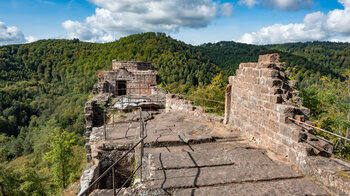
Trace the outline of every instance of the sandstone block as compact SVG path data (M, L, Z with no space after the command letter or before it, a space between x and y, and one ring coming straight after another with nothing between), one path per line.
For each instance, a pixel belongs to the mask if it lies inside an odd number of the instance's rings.
M257 67L257 63L241 63L239 66L240 69L247 68L245 67L252 68L256 68Z
M269 93L269 88L267 87L261 87L260 89L260 93L267 94Z
M296 142L300 142L301 141L303 137L303 133L302 128L293 126L289 126L284 124L280 124L279 129L279 134L283 135L285 137L289 138L294 141Z
M275 120L277 122L279 122L279 119L278 121L279 117L279 113L275 112L277 111L269 110L270 111L269 114L269 118Z
M273 95L269 96L269 98L270 102L274 103L278 103L279 104L284 102L283 97L280 95Z
M297 161L297 152L293 149L289 149L288 154L288 160L293 163L296 163Z
M275 87L279 88L282 87L282 80L278 79L269 79L266 81L266 85L271 88Z
M288 147L283 144L278 142L276 146L276 153L284 157L288 157Z
M298 153L298 157L301 156L306 157L311 155L313 155L309 153L313 153L312 148L311 146L305 143L293 143L293 149Z
M269 119L269 124L268 128L271 130L275 130L278 131L279 129L279 123L276 121L272 119Z
M261 69L260 74L261 72L260 77L273 78L279 78L280 76L280 72L276 70L270 69Z
M265 100L263 105L266 109L273 110L274 108L274 104L269 101L270 100Z
M294 115L296 112L296 107L294 106L289 105L275 104L274 109L275 111L288 115L294 116Z
M304 122L305 120L305 116L303 115L295 115L295 119L299 121Z
M272 54L260 55L259 58L258 62L278 62L279 58L280 58L279 54L276 53Z
M283 90L279 88L269 88L269 92L267 93L274 95L276 95L283 94Z
M282 143L288 147L289 147L289 148L293 146L293 144L295 141L289 138L282 136L278 134L277 134L281 143Z
M259 77L260 73L259 70L258 70L255 69L251 71L251 76L255 78ZM254 82L255 82L255 81L254 80Z
M235 76L229 76L229 84L231 84L232 86L234 79L235 81Z
M269 139L276 140L274 138L276 137L276 133L275 132L270 130L271 129L264 129L265 133L264 131L266 137L271 138Z
M308 116L310 113L310 109L309 109L305 107L300 107L299 109L303 115Z
M280 68L275 64L277 63L267 62L259 62L258 64L258 68L263 69L267 69L280 71Z

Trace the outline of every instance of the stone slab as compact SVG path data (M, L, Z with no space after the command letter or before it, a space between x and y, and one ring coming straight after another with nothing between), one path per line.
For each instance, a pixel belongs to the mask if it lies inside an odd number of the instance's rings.
M173 150L169 152L160 152L152 153L148 155L149 161L154 169L154 170L178 168L185 168L198 167L228 165L235 165L243 167L257 166L261 164L271 164L275 163L266 155L266 150L251 148L252 147L230 149L225 147L211 148L212 144L207 144L207 149L203 150L195 150L190 146L187 152L182 151L178 152Z
M308 194L315 195L328 195L324 191L301 173L290 166L270 158L267 154L266 150L250 146L239 131L233 130L218 123L180 113L169 112L156 115L148 115L146 124L148 136L145 142L145 150L143 160L143 182L129 188L122 193L126 195L165 195L169 194L180 195L302 195ZM109 140L105 142L101 133L102 127L93 129L95 134L92 138L98 150L127 150L138 140L139 122L131 122L138 119L135 114L130 115L126 113L124 121L130 120L130 123L120 123L108 132ZM111 190L99 190L93 193L99 195L112 195Z
M251 196L275 196L279 195L288 196L303 196L308 195L321 196L325 196L330 194L321 189L309 179L290 179L288 180L276 181L268 182L254 183L236 184L227 186L211 187L195 189L186 189L178 190L174 191L172 195L177 196L191 195L192 196L200 195L201 196L224 195Z
M150 188L160 188L164 189L185 188L199 187L220 185L234 183L252 182L261 181L277 180L303 177L303 175L286 165L278 163L270 163L272 164L249 165L243 167L238 165L207 167L203 167L184 169L164 170L152 172L145 182L145 187Z
M165 153L170 152L175 153L199 151L207 151L209 147L213 149L232 150L236 149L237 148L254 148L245 140L240 140L236 139L238 140L215 140L215 142L209 143L190 144L186 144L177 146L162 146L154 148L145 148L145 154L154 153Z

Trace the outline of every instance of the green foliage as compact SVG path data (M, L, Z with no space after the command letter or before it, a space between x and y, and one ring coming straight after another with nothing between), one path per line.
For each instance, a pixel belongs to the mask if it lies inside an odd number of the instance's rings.
M206 112L215 113L219 115L223 115L224 113L224 108L225 104L223 104L225 101L225 90L227 86L227 83L225 78L224 78L222 73L220 73L212 79L211 83L207 86L203 85L199 85L190 95L192 96L189 98L194 101L196 105L200 105L206 109ZM192 97L196 97L205 98L203 99L195 99L191 98ZM207 100L213 100L218 102L209 101Z
M74 134L61 130L57 129L52 132L50 140L50 150L45 157L49 162L52 169L54 181L57 187L66 188L69 183L69 180L72 178L71 175L78 168L71 161L74 156L73 150L73 146L76 140Z
M9 168L8 168L4 165L1 164L0 167L0 194L4 196L7 195L12 195L14 196L21 195L21 192L17 189L20 185L20 181L18 180L20 176L20 174L16 172L15 172Z
M245 62L256 62L260 54L275 53L279 53L281 56L280 62L286 62L288 69L293 73L293 78L299 82L299 88L301 89L306 88L313 84L318 82L321 76L329 76L333 78L341 78L341 74L343 70L350 67L350 44L346 43L318 42L296 43L273 45L259 46L225 41L227 42L219 42L214 44L210 43L199 46L199 50L210 57L211 60L221 68L226 76L235 74L235 71L240 63Z
M350 122L350 69L344 71L343 77L347 79L343 81L338 79L334 79L327 77L322 77L318 84L314 84L310 87L304 90L301 94L303 98L304 105L310 108L312 112L311 115L312 119L316 122L317 126L337 134L348 137L349 136ZM350 146L348 142L342 141L335 137L330 136L323 133L318 133L321 135L333 141L336 147L336 151L339 155L349 159L349 152Z
M18 170L10 166L0 165L0 195L10 195L17 196L15 195L36 196L43 196L48 195L49 189L49 185L46 181L46 179L42 177L37 171L37 167L36 162L28 161L23 164L22 168Z
M19 190L25 195L42 196L47 195L48 190L45 187L45 183L46 179L41 177L40 176L37 172L36 162L32 161L33 162L26 162L21 169L19 173L21 174L20 177L21 185L20 183Z
M350 44L346 43L326 42L322 42L314 41L316 42L296 43L290 43L286 44L274 45L269 46L269 48L278 50L279 51L287 52L294 55L303 57L319 67L312 67L313 69L317 69L324 73L331 73L340 76L343 70L350 68Z
M199 46L199 48L204 54L208 55L213 62L223 69L226 75L235 75L235 70L238 69L239 64L243 62L257 62L259 55L269 53L269 50L263 46L258 46L240 43L226 41L222 41L214 44L210 43Z
M48 133L55 128L63 129L78 134L83 134L85 130L83 108L90 94L92 87L97 80L97 72L104 69L111 69L111 59L124 60L136 60L153 62L159 71L159 82L172 85L175 90L180 86L182 92L187 92L193 85L210 83L211 79L219 72L219 68L210 61L209 57L200 52L197 48L175 40L162 33L145 33L126 37L114 42L104 44L88 43L77 40L42 40L29 44L4 46L0 47L0 133L4 133L8 136L15 136L16 139L11 139L11 145L6 147L8 160L37 151L44 153L48 142Z
M7 159L9 153L8 150L7 146L10 140L9 137L8 137L4 134L0 134L0 162L5 162Z
M88 100L92 87L97 81L97 72L101 70L110 70L112 59L123 60L136 60L153 62L160 73L158 80L162 83L177 83L183 86L183 91L187 91L194 84L208 84L215 75L219 72L219 68L211 62L208 57L204 55L194 47L175 40L161 33L145 33L122 38L115 42L105 44L87 43L77 39L71 40L42 40L29 44L0 46L0 140L1 144L0 151L0 161L10 161L22 156L33 154L40 156L46 153L50 146L50 134L54 129L65 130L79 137L84 134L85 126L83 110L85 102ZM67 185L68 180L76 179L80 174L80 167L61 183L62 187ZM82 166L81 160L85 160L83 156L74 156L75 160L70 161ZM39 160L40 170L45 170L47 166ZM83 145L82 139L78 144Z
M82 168L84 157L84 152L83 148L68 143L55 146L59 141L52 143L52 130L66 130L65 134L76 137L79 145L83 145L84 123L83 107L85 103L91 96L91 90L97 79L97 72L101 70L110 70L112 59L148 61L154 63L159 73L158 80L160 86L166 88L171 92L223 102L225 90L227 83L227 76L234 74L240 63L258 60L258 55L267 53L276 52L281 53L281 61L287 62L287 69L291 71L291 78L298 81L304 105L312 109L312 118L322 127L336 132L340 130L342 134L346 134L348 124L346 120L346 105L345 94L339 91L343 89L348 76L342 74L350 68L350 44L342 43L319 42L297 43L263 46L258 46L229 42L223 42L193 46L177 41L162 33L143 33L122 38L117 41L105 44L89 43L83 42L77 39L69 40L43 40L28 44L0 46L0 162L10 161L22 156L35 161L36 170L28 171L28 175L20 180L16 180L23 170L14 171L0 166L1 182L1 190L5 190L7 195L20 195L33 194L37 189L39 196L42 192L42 179L46 179L45 187L51 187L43 190L47 195L56 192L55 187L51 190L53 176L46 170L49 164L53 169L62 167L53 162L55 153L66 150L60 148L66 145L70 146L67 160L68 168L76 168L65 170L68 176L64 179L57 173L55 180L56 185L63 187L78 177ZM197 105L201 105L208 111L222 115L223 104L196 99L192 99ZM47 163L39 157L51 150L48 156L51 163ZM338 151L345 156L349 155L347 148L343 148ZM318 85L324 85L332 90L323 90ZM34 165L29 164L27 170ZM329 79L321 80L322 76Z

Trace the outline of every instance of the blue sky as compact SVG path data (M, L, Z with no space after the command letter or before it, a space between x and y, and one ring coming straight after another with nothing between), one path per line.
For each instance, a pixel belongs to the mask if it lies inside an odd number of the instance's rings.
M191 44L199 44L208 42L227 41L236 41L255 44L267 44L304 41L322 40L350 42L350 0L220 0L90 0L0 0L0 45L30 42L38 39L59 38L78 38L85 41L96 42L109 42L134 33L151 31L164 32L175 38Z

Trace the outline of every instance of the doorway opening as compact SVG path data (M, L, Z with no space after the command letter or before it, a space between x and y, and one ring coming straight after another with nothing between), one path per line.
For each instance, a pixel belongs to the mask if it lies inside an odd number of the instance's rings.
M116 87L117 93L116 91L117 96L119 96L126 95L127 93L127 85L126 81L116 81L116 85L117 89Z

